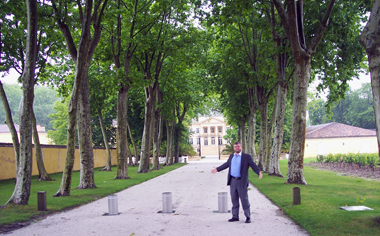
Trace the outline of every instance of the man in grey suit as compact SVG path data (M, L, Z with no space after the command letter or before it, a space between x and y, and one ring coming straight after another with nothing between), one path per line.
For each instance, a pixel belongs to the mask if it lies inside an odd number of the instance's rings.
M216 168L214 167L211 172L214 173L219 172L229 167L227 185L230 185L230 192L232 204L232 213L233 217L227 221L232 222L239 221L239 198L240 198L243 208L246 219L245 223L251 223L250 214L250 205L248 197L248 184L249 186L248 174L249 166L258 175L260 180L262 177L262 173L259 167L255 163L250 155L242 152L242 146L240 142L235 142L233 146L235 153L231 154L226 162L220 166Z

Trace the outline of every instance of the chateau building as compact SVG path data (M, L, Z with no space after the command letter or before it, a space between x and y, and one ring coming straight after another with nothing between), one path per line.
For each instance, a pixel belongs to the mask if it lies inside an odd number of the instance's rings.
M228 141L223 138L227 133L225 132L230 128L226 123L225 118L221 115L215 115L217 116L205 117L199 117L197 121L193 119L191 126L190 144L192 144L193 148L200 156L204 156L219 155L225 147Z

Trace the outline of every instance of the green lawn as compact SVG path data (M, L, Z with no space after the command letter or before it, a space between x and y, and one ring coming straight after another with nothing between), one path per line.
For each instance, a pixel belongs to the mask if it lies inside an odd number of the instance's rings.
M16 222L28 221L38 216L85 204L140 183L158 176L185 165L186 164L178 163L171 166L166 166L162 169L144 174L137 174L137 167L128 167L128 175L132 178L125 180L114 180L116 173L116 167L114 166L111 172L107 171L99 171L100 167L95 170L95 183L98 188L82 190L75 189L79 182L79 171L74 171L72 179L72 185L71 196L65 197L51 197L58 191L61 181L62 173L52 174L50 176L57 181L38 181L36 176L32 177L32 182L31 193L29 201L29 205L21 206L8 205L5 209L0 207L0 226ZM0 205L4 204L10 197L14 189L14 179L9 180L0 180ZM41 212L37 211L37 191L46 191L48 212Z
M300 225L312 235L380 235L380 181L368 180L346 176L340 176L333 172L317 170L305 165L304 170L305 178L308 184L307 186L290 184L284 184L286 179L265 175L262 180L258 181L256 175L250 175L250 179L253 184L296 222ZM375 210L372 211L349 212L339 209L340 206L347 206L365 205ZM292 196L292 187L300 187L301 191L301 205L292 206L293 201ZM285 177L287 172L287 160L280 160L281 172ZM314 159L306 159L305 161L309 162Z

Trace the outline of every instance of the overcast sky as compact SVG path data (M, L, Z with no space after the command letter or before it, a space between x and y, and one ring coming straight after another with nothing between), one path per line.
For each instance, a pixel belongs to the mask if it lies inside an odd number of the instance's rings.
M368 74L369 75L362 74L362 77L361 75L360 80L356 79L354 79L349 82L348 82L351 88L351 89L355 90L359 88L361 88L361 84L364 83L370 83L370 75ZM0 78L1 82L5 84L15 84L17 83L18 73L15 71L13 70L9 73L11 74L5 75L6 76ZM317 86L317 80L315 83L310 86L313 87Z

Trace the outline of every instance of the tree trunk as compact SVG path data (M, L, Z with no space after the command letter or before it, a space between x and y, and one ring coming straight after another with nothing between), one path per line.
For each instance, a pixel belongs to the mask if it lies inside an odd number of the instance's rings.
M369 20L363 30L359 39L360 43L364 48L368 56L369 67L371 79L371 83L373 98L373 104L375 116L375 121L377 134L378 152L380 161L380 69L380 39L379 35L380 15L380 0L374 0L371 13Z
M78 106L78 139L79 143L80 163L80 182L77 188L79 189L96 188L94 177L94 162L92 142L91 121L90 109L89 92L88 76L87 75L82 79L81 87L82 85L81 92L79 95Z
M286 98L287 94L288 86L287 82L279 82L276 95L276 110L274 111L276 114L275 127L273 143L270 159L269 169L268 171L269 175L275 175L281 177L285 177L281 173L279 166L279 156L281 152L281 149L283 141L284 127L284 123L286 103Z
M13 145L14 147L15 156L16 168L16 173L16 177L19 169L20 159L20 145L18 137L18 134L15 128L14 124L10 107L4 90L3 85L0 80L0 98L2 101L5 113L6 119L6 123L11 133ZM17 178L14 179L17 180Z
M161 124L160 117L160 111L157 107L154 111L154 121L152 122L153 124L153 157L152 170L156 170L160 169L159 157L160 141L159 142L160 136L160 122ZM156 93L157 97L158 102L159 101L158 96L159 92Z
M174 120L169 123L171 123L170 127L171 127L170 133L171 131L170 138L171 136L170 143L170 152L169 161L169 165L172 165L173 163L173 158L174 148L174 144L175 128L175 122Z
M131 162L130 164L133 166L138 164L138 152L137 147L135 143L132 135L131 128L130 128L128 120L126 122L130 138L134 149L134 153L135 161L134 163Z
M174 163L178 163L179 161L179 145L180 131L179 124L177 124L176 128L175 126L174 137Z
M131 49L132 42L130 42L127 47L124 57L124 77L118 78L122 80L120 86L120 90L118 91L117 112L117 174L114 179L129 179L128 172L128 150L129 146L128 141L128 129L129 127L127 113L128 115L128 94L130 87L131 82L129 78L130 65L133 54L130 49ZM115 67L118 71L121 67L120 57L122 45L121 40L122 27L121 22L121 17L120 12L117 16L117 27L116 38L112 37L111 39L112 47L113 60L115 64ZM118 11L120 10L121 2L120 0L116 1ZM134 20L130 29L130 37L133 30ZM114 48L114 39L117 43L116 48L116 54ZM135 158L135 159L137 163L137 159Z
M303 172L303 161L305 145L306 127L306 120L307 98L307 92L310 76L310 65L311 57L295 60L294 92L293 101L293 116L291 139L289 158L288 164L287 181L285 182L290 183L307 184Z
M128 152L127 148L128 144L128 127L127 123L128 101L128 97L129 85L123 83L118 93L117 108L117 153L117 173L115 179L129 179L128 172L128 164L127 160L128 156Z
M175 121L166 121L167 133L167 145L166 158L165 165L172 165L173 163L173 146L175 126Z
M287 180L286 183L307 184L304 177L303 170L304 147L305 143L306 121L307 90L310 78L310 64L312 56L315 54L317 46L321 41L327 26L335 1L336 0L330 0L328 4L324 15L319 17L319 26L316 32L311 32L312 36L309 41L309 45L306 44L303 26L303 1L298 1L290 0L285 2L286 6L286 11L284 4L279 0L272 0L272 1L276 8L287 37L292 48L295 71L294 82L293 109L293 117L290 150L290 156L288 164Z
M81 92L83 80L88 80L88 71L91 63L91 59L96 47L99 43L101 32L101 27L100 22L103 15L107 0L104 1L103 6L100 11L95 11L99 14L92 16L93 4L93 0L86 0L84 10L82 13L81 25L82 27L80 40L77 49L76 47L71 34L69 26L65 24L65 21L59 18L61 15L56 5L56 1L52 1L53 8L56 14L57 19L57 23L65 39L68 51L75 63L75 75L73 88L68 111L69 115L67 137L67 144L65 166L62 177L62 180L60 188L54 196L68 196L70 193L72 174L75 156L75 136L77 117L79 95ZM90 175L89 180L88 187L95 186L93 182L93 177ZM91 37L91 26L93 26L93 34ZM92 148L87 155L91 156ZM84 142L91 143L91 139ZM91 163L83 163L86 165L91 165ZM80 182L80 187L82 187Z
M267 137L268 131L267 127L268 127L267 121L268 103L264 101L263 101L259 104L260 116L261 120L260 127L260 135L259 154L258 152L259 160L258 165L260 169L264 172L268 171L267 167L267 163L268 161L266 157L267 157Z
M31 186L32 162L32 117L34 94L35 63L37 52L37 4L36 0L27 0L27 33L26 58L25 65L21 79L22 83L23 97L23 107L20 122L20 166L17 175L17 181L12 195L8 202L11 203L24 205L28 204L30 194Z
M250 154L255 160L256 158L255 142L256 134L256 112L250 112L249 114L248 127L247 144L246 143L247 148L246 152Z
M166 154L165 165L169 165L169 158L171 154L170 151L170 137L171 139L170 134L171 134L170 123L167 119L166 122L166 129L167 137Z
M256 158L255 142L256 134L256 116L257 108L256 103L254 100L255 98L254 89L250 88L248 88L248 96L250 108L248 122L248 126L247 145L246 143L247 149L247 153L251 154L253 159L255 160Z
M112 162L111 164L111 162L112 158L110 148L108 141L106 130L105 126L104 126L102 114L101 109L98 109L98 114L101 130L103 136L104 144L106 148L107 156L107 166L100 170L107 171L111 171Z
M144 125L142 141L141 146L141 157L139 166L138 173L147 173L149 170L150 147L150 135L151 123L153 114L152 113L152 106L155 101L153 94L153 87L149 86L145 88L145 96L146 94L145 106Z
M52 180L46 171L44 165L42 152L39 139L38 132L36 125L36 120L33 109L32 112L32 123L33 135L35 154L37 166L39 173L39 180L49 181L53 181Z
M180 111L180 105L178 102L176 109L176 113L178 121L178 122L175 129L174 143L175 147L174 156L174 162L177 163L179 162L179 142L181 131L182 126L185 115L187 111L187 106L185 102L183 105L183 110L181 114Z
M271 149L273 142L273 131L275 123L276 115L277 100L275 97L275 101L271 116L271 117L268 128L267 139L267 143L266 148L267 152L266 153L267 155L265 159L267 160L266 163L266 170L269 170L270 160Z
M242 152L246 153L247 152L246 141L246 118L244 117L241 118L240 131L240 141L243 148L242 147Z
M156 99L155 92L156 92L154 89L153 93L154 99L155 100L151 105L151 116L150 125L149 142L149 165L150 163L150 159L152 155L153 157L153 152L150 151L153 151L153 145L154 133L153 133L155 118L155 108L156 104L155 103Z

